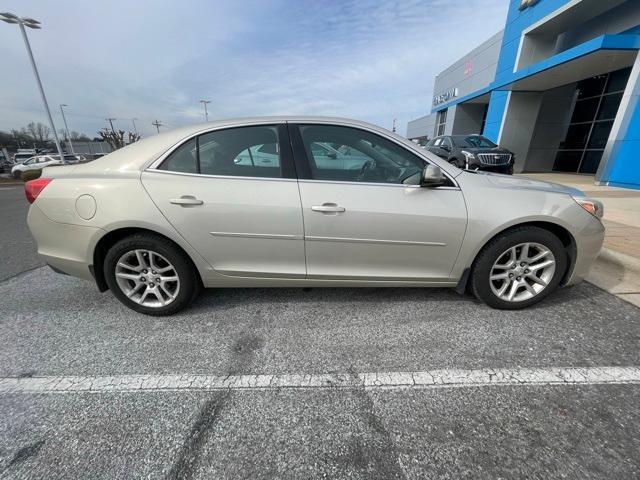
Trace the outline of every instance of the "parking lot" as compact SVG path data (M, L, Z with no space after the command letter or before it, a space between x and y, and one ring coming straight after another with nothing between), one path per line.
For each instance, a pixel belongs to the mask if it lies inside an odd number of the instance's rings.
M492 310L471 298L441 289L237 289L206 291L189 310L171 318L155 318L136 314L88 282L56 274L39 262L24 222L27 206L20 187L0 187L3 250L0 331L0 478L574 478L631 478L640 476L640 371L640 310L588 283L559 291L537 307L517 312Z

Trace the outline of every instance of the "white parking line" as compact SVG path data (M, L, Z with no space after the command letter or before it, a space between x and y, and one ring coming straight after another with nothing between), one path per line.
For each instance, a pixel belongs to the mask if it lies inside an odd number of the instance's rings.
M240 390L289 388L304 389L327 388L357 388L376 389L477 387L503 385L575 385L608 384L640 384L640 367L599 367L573 368L538 368L459 370L437 370L406 372L315 374L275 374L218 376L202 375L132 375L110 376L55 376L24 378L8 377L0 378L0 394L15 393L112 392L148 392L233 389Z

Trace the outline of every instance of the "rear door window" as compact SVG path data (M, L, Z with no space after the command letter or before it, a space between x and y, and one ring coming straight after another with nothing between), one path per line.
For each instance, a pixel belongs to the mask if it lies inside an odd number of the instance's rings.
M223 176L282 178L281 156L277 125L260 125L217 130L200 135L189 140L180 146L165 159L157 169L176 172Z

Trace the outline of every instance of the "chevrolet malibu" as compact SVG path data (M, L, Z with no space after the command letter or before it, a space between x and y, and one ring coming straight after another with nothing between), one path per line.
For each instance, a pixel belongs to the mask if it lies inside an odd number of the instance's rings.
M582 281L603 243L602 205L577 190L554 184L503 175L464 171L387 130L358 121L315 117L279 117L232 120L186 127L147 138L87 164L45 168L42 177L24 186L30 207L27 221L41 256L55 271L94 281L100 291L110 290L124 305L144 314L167 315L185 308L204 287L454 287L461 293L469 291L493 308L516 309L533 305L561 286Z

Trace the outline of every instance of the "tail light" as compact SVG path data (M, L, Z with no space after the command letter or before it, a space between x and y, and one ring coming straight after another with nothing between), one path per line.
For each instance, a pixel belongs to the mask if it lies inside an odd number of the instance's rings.
M44 189L53 179L47 178L38 178L25 183L25 194L27 199L30 204L32 204Z

